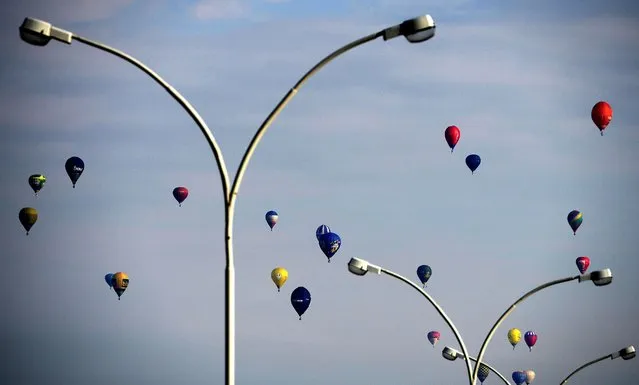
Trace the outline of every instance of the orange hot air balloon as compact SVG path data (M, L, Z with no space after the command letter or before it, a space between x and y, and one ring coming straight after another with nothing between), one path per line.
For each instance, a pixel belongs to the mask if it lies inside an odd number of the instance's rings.
M593 107L591 113L591 117L594 123L598 128L602 136L604 131L610 123L612 119L613 115L613 110L611 106L607 102L603 101L598 101Z

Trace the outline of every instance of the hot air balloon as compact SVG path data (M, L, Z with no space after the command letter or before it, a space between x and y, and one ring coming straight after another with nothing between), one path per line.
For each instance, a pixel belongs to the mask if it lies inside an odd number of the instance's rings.
M567 220L570 226L573 231L573 233L575 236L577 230L583 222L583 218L582 213L577 210L573 210L569 214L568 213Z
M40 174L32 174L28 179L28 183L33 190L35 194L36 198L38 194L38 193L42 188L46 182L46 178L44 175Z
M301 320L302 316L309 307L311 302L311 295L309 291L304 287L300 286L295 289L291 294L291 303L293 307L299 316L299 320Z
M278 213L272 210L266 213L265 218L271 230L271 232L273 228L276 224L278 220Z
M458 127L454 125L450 125L452 126L447 127L445 131L445 139L451 149L451 153L452 153L454 149L460 138L460 131Z
M285 268L281 267L277 267L271 271L271 278L272 280L275 284L278 290L280 293L280 289L288 279L288 272Z
M119 301L121 296L125 291L128 287L129 283L129 278L127 274L123 272L116 272L112 277L111 284L117 295Z
M512 374L512 378L516 385L521 385L525 382L526 378L526 374L522 371L514 371Z
M465 162L467 166L471 171L471 174L474 174L474 172L479 166L481 162L481 158L476 154L471 154L466 157Z
M528 347L529 347L529 351L532 351L532 347L536 344L538 337L536 333L532 331L527 331L524 336L525 341Z
M590 258L587 256L581 256L577 258L575 262L577 266L579 271L582 275L586 272L590 265Z
M526 376L526 377L525 381L527 385L530 385L534 380L536 376L535 372L534 371L529 369L530 370L525 370L524 373Z
M427 337L429 341L433 346L433 349L435 346L440 338L440 332L436 331L431 331L427 333Z
M72 183L74 188L85 167L83 160L76 156L69 158L65 163L65 169Z
M183 202L188 196L189 192L187 188L185 187L179 186L181 187L175 187L172 192L173 196L178 203L181 208L182 201Z
M341 238L336 233L330 232L320 236L319 245L321 249L328 259L329 264L330 263L330 259L339 249L341 245Z
M110 289L112 289L112 279L114 275L115 274L109 273L107 274L106 274L104 278Z
M591 113L591 117L594 123L600 131L602 137L604 132L604 131L611 121L613 116L613 111L611 106L607 102L603 101L598 101L593 107Z
M330 232L331 232L330 228L326 225L322 224L316 230L316 237L319 242L321 236Z
M26 231L26 235L29 235L29 232L32 227L37 221L38 217L38 213L36 209L29 207L24 207L19 212L19 220L23 226Z
M513 347L513 351L515 349L516 345L520 342L521 338L521 332L518 328L513 328L509 330L507 335L508 339L508 340Z
M427 265L419 265L417 269L417 275L419 279L423 285L424 289L427 281L428 281L432 274L432 269Z
M488 376L490 372L489 368L483 364L480 364L477 377L482 385Z

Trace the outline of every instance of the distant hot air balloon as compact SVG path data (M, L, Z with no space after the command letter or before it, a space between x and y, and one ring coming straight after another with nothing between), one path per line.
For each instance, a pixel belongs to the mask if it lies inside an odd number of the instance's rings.
M440 332L436 331L431 331L427 333L427 337L429 341L433 346L433 349L435 346L440 338Z
M586 272L590 265L590 258L587 256L581 256L577 258L575 262L577 266L579 271L582 275Z
M602 137L604 132L604 131L611 121L613 116L613 111L611 106L607 102L603 101L598 101L593 107L591 113L591 117L594 123L600 131Z
M419 279L423 285L424 289L427 281L428 281L432 274L432 269L427 265L419 265L417 269L417 275Z
M477 377L482 385L488 376L490 372L489 368L483 364L480 364L480 366L478 370L478 375Z
M319 242L321 236L330 232L331 232L330 228L326 225L322 224L316 230L316 237Z
M69 158L65 163L65 169L71 181L74 189L79 178L83 172L85 167L83 160L76 156Z
M181 187L175 187L172 192L173 196L178 203L181 208L182 201L183 203L188 196L189 192L187 188L185 187L179 186Z
M277 267L271 271L271 278L278 290L280 293L280 289L288 279L288 272L285 268L281 267Z
M523 371L526 376L526 377L525 381L527 385L530 385L534 380L536 376L535 372L534 371L529 369L530 370L527 370Z
M129 283L129 277L126 273L122 272L116 272L112 277L112 286L118 297L119 301L121 296L128 287Z
M528 347L529 347L529 351L532 351L532 347L536 344L538 337L536 333L532 331L527 331L524 336L525 341Z
M271 232L273 228L276 224L278 220L278 213L275 211L271 210L266 213L265 218L271 230Z
M583 221L583 217L582 213L577 210L573 210L568 214L567 219L568 222L572 230L573 230L573 234L576 235L576 232L578 228L579 228Z
M112 289L112 279L114 275L113 273L107 273L104 278L110 289Z
M458 127L454 125L450 125L452 126L447 127L445 131L445 139L451 149L451 153L452 153L454 149L460 138L460 131Z
M508 340L513 347L513 351L515 349L516 345L520 342L521 338L521 332L518 328L513 328L509 330L507 335L508 339Z
M329 264L330 262L330 258L338 251L341 246L341 238L336 233L330 232L320 236L319 245L321 249L328 259Z
M293 307L299 316L299 320L301 320L302 316L309 307L311 302L311 295L309 291L304 287L300 286L295 289L291 294L291 303Z
M24 207L19 212L19 220L23 226L26 231L26 235L29 235L29 232L32 227L37 221L38 217L38 213L36 209L29 207Z
M471 171L471 174L474 174L474 172L479 166L481 162L481 158L476 154L471 154L466 157L465 162L467 166Z
M526 374L522 371L514 371L512 374L512 378L516 385L521 385L525 382L526 378Z
M46 182L46 178L44 175L40 174L32 174L28 179L28 183L33 190L35 194L36 198L38 194L38 193L42 188Z

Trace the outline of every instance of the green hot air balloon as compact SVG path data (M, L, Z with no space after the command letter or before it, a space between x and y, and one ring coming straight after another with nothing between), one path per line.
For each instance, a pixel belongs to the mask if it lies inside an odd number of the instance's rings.
M39 191L40 191L46 182L46 178L44 175L40 174L34 174L29 177L28 182L30 186L33 190L36 196L36 198Z
M29 207L24 207L19 212L19 219L26 231L26 235L28 235L31 228L36 222L38 218L38 213L36 209Z

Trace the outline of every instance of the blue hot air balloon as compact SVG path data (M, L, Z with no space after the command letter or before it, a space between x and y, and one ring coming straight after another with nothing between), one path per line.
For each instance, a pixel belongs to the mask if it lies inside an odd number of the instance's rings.
M525 372L523 371L514 371L512 374L512 378L516 385L521 385L525 382L527 377Z
M278 220L278 213L275 211L271 210L266 213L265 218L272 232L273 227L274 227Z
M331 231L329 227L327 225L321 224L316 230L316 237L319 242L321 236L330 232Z
M111 290L112 288L112 279L114 274L112 273L107 273L104 278L106 282L110 288Z
M319 245L321 249L328 259L329 264L330 263L330 259L339 249L341 245L341 238L336 233L330 232L320 236Z
M487 368L484 364L480 364L479 370L478 371L478 375L477 377L482 385L483 385L483 383L487 378L490 372L489 371L488 366Z
M293 307L299 316L300 321L302 316L309 307L311 302L311 295L309 291L304 287L300 286L293 290L291 294L291 303Z
M74 189L79 178L84 171L85 165L82 159L76 156L71 156L73 157L68 158L65 164L65 169L71 181Z
M476 154L471 154L466 157L465 162L467 166L471 171L471 174L474 174L474 172L479 166L481 162L481 158Z
M417 275L419 279L423 285L424 288L427 281L428 281L432 274L432 269L427 265L420 265L417 269Z

